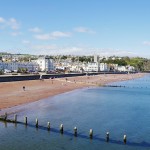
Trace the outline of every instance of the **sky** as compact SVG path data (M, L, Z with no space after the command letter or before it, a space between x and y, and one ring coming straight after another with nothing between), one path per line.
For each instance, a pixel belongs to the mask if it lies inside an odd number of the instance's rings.
M114 55L119 56L129 56L134 57L136 56L150 58L150 8L150 0L25 0L27 1L19 0L0 0L0 52L21 53L25 54L46 55L91 55L110 56Z

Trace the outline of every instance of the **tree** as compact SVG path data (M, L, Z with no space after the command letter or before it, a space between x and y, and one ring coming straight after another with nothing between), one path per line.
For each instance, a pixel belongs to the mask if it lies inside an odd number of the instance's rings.
M4 71L2 70L0 70L0 75L3 75L4 73Z
M18 68L18 73L27 73L28 69L26 68Z
M67 59L67 56L64 56L64 55L60 58L64 60Z
M73 57L71 58L72 62L75 62L75 57Z

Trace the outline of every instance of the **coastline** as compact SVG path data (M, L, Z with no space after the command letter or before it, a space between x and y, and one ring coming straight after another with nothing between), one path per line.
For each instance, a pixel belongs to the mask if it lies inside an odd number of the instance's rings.
M103 86L109 83L128 80L133 80L133 79L142 77L146 75L145 73L137 73L135 74L104 74L92 76L82 76L65 78L47 79L42 80L44 81L38 80L23 81L13 82L8 82L0 83L0 89L1 87L0 96L0 110L2 110L6 108L9 108L23 104L25 104L37 101L42 99L60 94L82 88L87 87ZM25 90L23 90L23 86L25 86Z

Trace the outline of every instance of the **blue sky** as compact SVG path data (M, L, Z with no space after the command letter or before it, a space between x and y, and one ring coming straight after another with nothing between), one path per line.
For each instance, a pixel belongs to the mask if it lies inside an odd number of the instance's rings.
M0 5L0 51L15 53L22 53L52 55L64 54L85 55L91 55L96 54L104 56L116 55L121 56L140 56L150 58L150 21L149 17L150 11L150 0L29 0L25 1L17 0L1 0Z

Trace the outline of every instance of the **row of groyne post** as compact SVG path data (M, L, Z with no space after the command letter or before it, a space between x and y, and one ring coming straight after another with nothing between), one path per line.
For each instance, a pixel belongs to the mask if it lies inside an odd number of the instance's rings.
M6 112L5 115L1 116L0 117L0 121L11 123L16 123L14 124L21 123L23 123L18 121L17 120L17 114L14 114L14 119L8 119L8 116ZM73 134L76 138L78 135L78 131L77 127L74 127L73 130ZM60 124L59 129L60 133L63 134L64 132L64 125L62 124ZM90 129L89 132L89 138L92 139L93 139L94 134L93 133L93 129ZM23 124L26 126L28 126L28 119L26 115L24 118L24 120ZM106 132L106 142L109 142L110 137L110 133L108 132ZM39 128L39 122L37 117L35 120L35 128ZM123 135L123 141L125 145L127 141L127 136L125 135ZM46 127L49 132L51 128L50 122L47 122L47 127Z
M150 87L146 86L147 87L137 86L132 86L118 85L104 85L101 87L106 87L119 88L136 88L140 89L144 88L148 89L146 88L150 88Z

